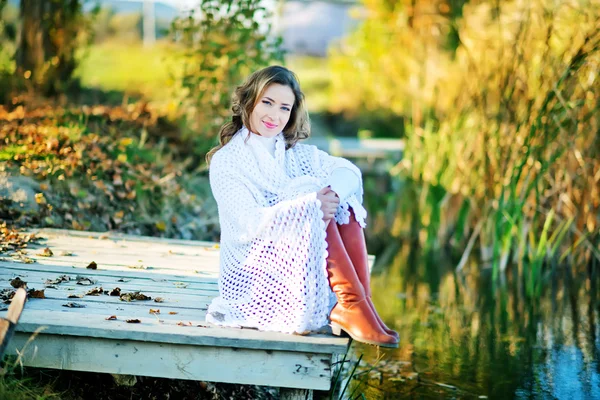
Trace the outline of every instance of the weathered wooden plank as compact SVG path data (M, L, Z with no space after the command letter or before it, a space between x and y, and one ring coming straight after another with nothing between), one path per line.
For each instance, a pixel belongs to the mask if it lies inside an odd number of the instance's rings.
M137 256L128 258L115 255L111 257L106 255L101 254L90 256L50 257L50 258L28 254L27 256L32 259L37 263L48 265L74 266L78 268L84 268L93 261L97 264L99 270L138 270L166 273L182 273L193 274L202 269L203 273L212 277L217 277L219 268L217 259L211 265L201 258L196 259L194 263L188 261L187 263L176 259L150 259L146 257L142 259ZM143 262L137 262L140 258Z
M116 296L110 296L106 295L98 296L85 296L81 298L68 298L64 295L53 295L50 291L45 293L46 299L31 299L37 302L48 302L48 309L53 309L60 310L61 305L55 306L54 301L64 304L70 302L79 303L89 307L95 304L105 304L109 307L123 307L128 305L132 307L147 307L155 308L166 307L182 309L199 310L206 310L213 297L194 297L190 300L182 297L164 297L162 302L158 303L151 300L137 300L129 302L122 301Z
M102 232L80 231L59 229L47 228L31 231L41 236L49 237L63 236L98 239L103 240L110 240L135 242L152 243L161 246L166 245L170 246L177 245L185 247L188 246L196 247L201 246L213 246L214 242L177 239L160 238L147 236L132 235L115 232Z
M63 303L72 302L78 302L83 304L100 303L117 306L130 305L135 307L139 306L143 306L147 304L155 306L171 307L194 309L205 309L215 295L202 296L200 295L170 294L166 294L163 296L151 296L152 300L136 300L129 302L120 300L118 296L101 295L97 296L89 295L85 295L80 298L68 298L68 294L83 294L83 292L67 292L50 289L45 289L45 299L35 299L36 301L53 300L62 301ZM162 302L155 302L153 298L162 297Z
M56 313L62 316L69 314L96 314L106 318L112 315L116 315L119 320L124 321L127 319L141 318L147 322L152 322L162 320L171 320L177 322L182 321L186 322L193 321L197 324L204 324L207 306L194 308L180 307L177 305L168 305L145 301L126 303L127 302L112 303L85 301L78 299L59 300L45 298L47 299L29 299L25 315L34 311L42 311ZM62 306L70 302L84 306L83 308L72 308ZM160 310L160 314L150 314L150 309L156 310ZM4 314L4 311L0 311L0 316ZM177 314L169 314L169 312L174 312ZM108 321L107 324L113 323Z
M114 235L103 233L95 233L71 231L61 231L43 230L38 233L49 237L48 241L37 248L47 245L55 250L55 257L52 258L55 264L84 266L93 260L102 267L113 269L112 266L127 267L143 265L150 266L156 270L178 270L188 274L192 271L208 275L212 277L218 277L220 252L217 243L176 240L174 244L167 244L173 241L148 237L139 237L124 235L120 235L123 239L116 239ZM48 261L36 255L35 250L28 255L42 264ZM60 256L62 249L71 251L75 254L70 257ZM371 266L375 258L370 255L369 260ZM100 240L100 236L114 239Z
M376 158L386 158L391 157L397 160L401 159L404 148L404 141L401 139L377 138L370 138L318 137L312 137L306 141L333 155L352 158L365 158L369 159Z
M126 255L145 254L165 256L198 257L196 256L218 257L219 247L218 243L212 243L194 245L202 242L188 241L192 244L186 246L152 242L121 240L102 240L94 238L89 238L66 236L40 236L41 240L39 244L30 244L30 248L35 248L51 246L62 251L72 251L73 249L93 251L118 251Z
M33 264L27 264L9 261L0 261L0 268L4 270L35 271L40 271L59 274L76 274L88 276L107 276L119 278L133 278L153 280L158 279L167 279L184 282L188 282L203 283L217 285L217 280L214 278L201 277L193 273L186 274L182 271L178 270L175 274L170 272L166 274L155 270L141 270L124 268L119 270L115 269L113 270L103 269L95 270L87 269L83 266L79 267L52 264L52 260L47 259Z
M129 340L64 336L45 333L39 336L23 350L23 365L36 367L137 375L234 383L326 390L330 387L331 371L331 355L326 353L281 351L201 346L193 346L184 344L170 345L153 342L134 342ZM13 353L22 348L28 339L29 334L17 333L8 350Z
M265 332L252 329L226 328L213 326L204 322L200 323L206 327L179 326L173 321L169 320L159 323L155 320L143 321L137 324L129 324L124 321L106 321L104 315L91 314L55 313L26 309L16 329L17 332L32 333L42 326L46 327L43 334L52 334L101 338L106 338L179 344L256 349L327 353L333 354L345 353L349 344L349 339L325 334L314 334L303 336L287 334L276 332Z
M184 282L163 278L154 280L130 278L124 279L117 277L103 276L99 277L85 274L86 272L66 274L49 273L34 271L4 270L0 270L0 288L9 286L9 282L15 277L19 277L23 280L28 282L28 287L33 288L40 289L44 287L47 280L57 279L60 275L68 275L72 280L53 285L58 289L71 292L84 290L88 287L77 284L75 279L77 275L88 277L98 282L94 286L105 286L104 289L111 289L115 287L120 287L122 291L145 290L150 292L173 293L175 294L180 293L217 296L218 292L218 286L214 283L198 283Z

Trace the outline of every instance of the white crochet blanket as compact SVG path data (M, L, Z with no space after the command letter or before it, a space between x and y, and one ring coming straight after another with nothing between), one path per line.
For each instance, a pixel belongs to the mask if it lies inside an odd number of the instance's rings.
M218 325L238 327L253 327L261 330L291 333L318 329L328 323L332 292L329 286L326 268L327 248L325 226L316 192L323 188L333 170L340 167L348 168L356 173L360 181L359 190L345 200L338 209L335 218L339 224L349 223L349 206L353 209L359 223L365 227L366 211L362 205L362 182L360 170L348 160L331 156L311 145L298 144L285 151L285 142L281 132L276 138L275 157L271 155L258 138L243 128L221 149L213 156L209 171L211 188L218 205L221 233L219 296L211 302L205 320Z

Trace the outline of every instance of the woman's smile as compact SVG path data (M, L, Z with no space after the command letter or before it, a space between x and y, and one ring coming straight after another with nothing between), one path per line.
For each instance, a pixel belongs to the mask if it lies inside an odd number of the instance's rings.
M273 129L277 128L278 125L265 121L262 121L265 126L269 129Z

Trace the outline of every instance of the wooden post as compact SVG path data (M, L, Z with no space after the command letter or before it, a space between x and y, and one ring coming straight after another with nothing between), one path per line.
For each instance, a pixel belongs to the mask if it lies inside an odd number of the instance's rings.
M23 310L27 294L24 288L18 288L12 300L6 318L0 318L0 359L2 359L5 350L12 336L21 314Z

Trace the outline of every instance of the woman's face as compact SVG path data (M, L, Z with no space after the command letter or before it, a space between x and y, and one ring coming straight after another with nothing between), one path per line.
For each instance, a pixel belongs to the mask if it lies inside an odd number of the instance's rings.
M294 93L289 86L273 83L266 88L259 99L250 116L250 123L252 132L267 137L274 137L284 129L290 118L292 109L295 99Z

